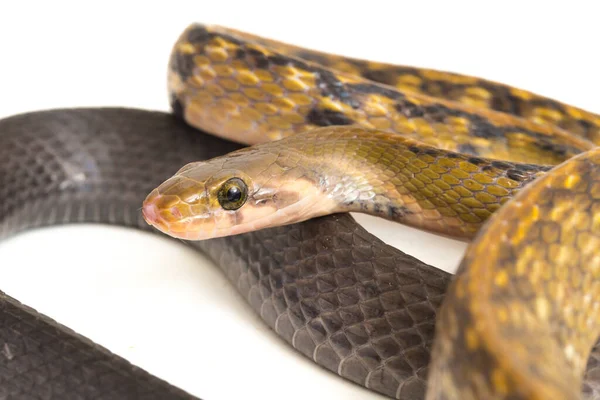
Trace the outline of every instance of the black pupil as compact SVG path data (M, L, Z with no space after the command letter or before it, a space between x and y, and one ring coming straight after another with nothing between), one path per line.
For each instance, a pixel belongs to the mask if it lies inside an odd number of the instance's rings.
M227 194L227 200L231 202L235 202L240 200L241 198L241 191L238 186L233 186L228 189Z

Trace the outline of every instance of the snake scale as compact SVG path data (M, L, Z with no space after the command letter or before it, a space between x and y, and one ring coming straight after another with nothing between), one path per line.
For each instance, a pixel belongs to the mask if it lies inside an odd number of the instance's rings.
M467 230L467 239L475 237L452 284L450 275L388 246L365 231L345 212L291 224L189 243L215 261L248 302L273 330L300 352L332 372L375 391L401 400L426 398L439 398L600 398L598 366L595 319L596 306L595 207L598 152L593 149L598 140L600 119L591 113L514 88L462 75L361 61L317 53L235 31L192 24L175 44L169 70L172 114L130 109L62 109L18 115L0 121L0 206L0 232L4 238L34 227L75 222L100 222L149 229L138 209L149 192L186 164L222 156L243 147L227 140L235 138L244 145L270 146L314 133L317 127L339 133L355 129L384 136L400 132L410 144L402 151L456 161L459 200L443 212L476 228ZM0 379L0 394L8 398L192 398L3 294L0 305L0 336L4 343ZM503 177L504 184L484 193L497 198L486 203L474 184L489 184L460 175L471 170ZM414 190L412 197L425 209L436 202ZM492 207L467 216L475 200ZM492 299L503 298L493 309L485 308ZM221 140L197 129L225 137ZM460 362L465 353L471 362ZM525 336L539 339L522 342Z

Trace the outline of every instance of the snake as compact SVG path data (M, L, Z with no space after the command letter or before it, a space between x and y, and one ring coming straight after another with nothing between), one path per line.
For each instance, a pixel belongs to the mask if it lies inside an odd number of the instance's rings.
M45 110L0 119L0 236L4 239L29 229L56 224L91 222L122 225L181 239L211 258L274 333L324 369L381 394L398 399L533 399L600 398L598 328L596 233L599 155L600 116L517 88L453 73L364 61L312 51L219 26L192 24L176 39L167 71L172 113L126 108L88 108ZM194 398L3 293L0 297L0 336L3 342L0 394L7 398ZM362 212L471 242L455 277L383 243L360 226L348 212Z

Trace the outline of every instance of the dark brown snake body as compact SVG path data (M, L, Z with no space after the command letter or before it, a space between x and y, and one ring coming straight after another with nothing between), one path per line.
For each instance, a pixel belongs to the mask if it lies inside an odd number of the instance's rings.
M452 276L389 247L365 231L347 214L335 214L296 224L190 244L209 255L270 327L293 347L323 367L367 388L400 399L424 399L437 314ZM0 180L0 229L3 238L31 228L62 223L87 222L109 223L148 229L138 210L144 198L151 190L185 164L222 155L240 146L203 134L170 115L130 109L57 110L21 115L0 120ZM7 398L185 398L192 397L162 382L4 295L0 307L0 335L5 351L0 366L0 394ZM294 110L305 117L301 120L284 113L273 123L294 130L294 118L307 127L334 124L350 117L360 119L360 107L354 108L348 89L357 91L363 105L372 105L376 95L392 102L393 109L412 110L404 122L391 118L400 127L416 123L418 140L435 128L451 133L446 127L451 123L481 135L481 123L491 120L476 146L453 147L449 136L433 145L482 157L491 147L507 153L525 142L531 145L515 155L515 161L522 161L532 153L554 165L594 146L589 141L573 138L561 130L575 126L576 133L595 141L599 121L594 115L538 97L516 96L512 89L488 83L489 106L529 117L527 113L549 115L561 122L554 128L523 120L506 131L494 112L471 110L470 105L442 108L443 99L431 105L417 94L403 97L355 82L348 87L329 81L329 85L345 103L325 105L322 92L318 104ZM600 398L600 388L597 376L600 347L594 346L586 365L572 364L576 370L586 371L582 388L585 398ZM445 307L441 320L445 330L472 340L465 347L485 339L465 331L474 321L453 321ZM502 393L503 388L519 387L502 376L494 375L495 360L485 360L491 371L482 371L482 387ZM593 181L596 161L593 151L582 156L585 162L571 164L578 174ZM171 77L176 92L173 101L176 115L192 116L185 106L181 77ZM443 89L442 93L472 93L480 81L464 79L464 89L439 78L444 74L435 75L456 91ZM471 288L463 272L451 292L455 297L462 286ZM203 27L192 27L190 31L203 40L213 34ZM532 217L532 240L545 237ZM474 257L483 245L477 241L468 253L465 263ZM274 62L255 48L254 62ZM585 194L596 192L577 185L583 195L577 202L585 210ZM560 303L541 306L546 315L560 308ZM175 61L191 68L190 61L175 51ZM443 342L435 351L448 352L458 349ZM72 180L73 172L84 173L85 180ZM565 198L547 202L548 211ZM553 357L543 363L571 361ZM420 79L432 75L426 72L413 73ZM563 387L577 383L566 376ZM428 129L423 122L410 121L413 117L432 124ZM461 110L461 115L450 115L448 110ZM522 329L542 329L534 323ZM513 398L528 398L515 390ZM451 364L446 367L455 372L461 369ZM497 254L504 254L499 240ZM245 129L244 117L237 126ZM468 307L456 300L455 307ZM557 179L552 174L539 179ZM576 395L580 392L571 386L569 390ZM361 67L358 61L348 65ZM508 273L497 270L501 277ZM340 106L337 114L331 110Z

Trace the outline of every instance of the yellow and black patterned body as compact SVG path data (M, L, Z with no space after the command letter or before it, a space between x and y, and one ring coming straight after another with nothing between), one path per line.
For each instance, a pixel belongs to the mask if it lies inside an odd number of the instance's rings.
M481 78L437 70L397 65L351 58L312 50L238 31L215 26L212 31L236 36L261 44L283 54L304 59L341 72L361 76L369 80L392 86L402 91L421 94L452 101L479 108L492 110L517 116L541 124L559 127L569 132L583 137L600 145L600 117L595 114L531 92Z
M594 146L590 141L574 136L553 125L541 125L533 121L473 106L402 90L365 79L361 76L337 71L297 58L287 56L253 42L246 42L217 28L193 25L184 32L175 46L171 60L169 74L169 87L174 108L192 125L217 135L251 144L278 139L321 126L338 125L352 125L394 132L439 148L477 156L527 163L556 164Z

